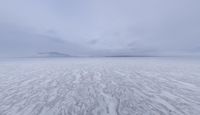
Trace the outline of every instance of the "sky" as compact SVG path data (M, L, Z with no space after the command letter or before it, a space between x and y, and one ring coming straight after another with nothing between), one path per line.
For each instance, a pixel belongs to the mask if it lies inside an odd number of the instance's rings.
M196 55L200 54L200 0L0 0L0 56L5 54L8 55L36 55L42 52L59 52L79 56L104 56L121 55L144 56L160 56L183 55Z

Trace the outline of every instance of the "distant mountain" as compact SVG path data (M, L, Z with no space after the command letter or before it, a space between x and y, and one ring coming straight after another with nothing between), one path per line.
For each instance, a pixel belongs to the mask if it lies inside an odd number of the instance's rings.
M38 53L38 56L41 57L73 57L71 55L63 53L57 52L42 52Z

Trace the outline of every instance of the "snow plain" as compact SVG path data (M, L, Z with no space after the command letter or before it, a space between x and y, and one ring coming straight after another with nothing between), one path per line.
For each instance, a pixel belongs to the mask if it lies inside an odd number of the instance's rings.
M0 115L200 115L200 60L196 59L163 58L84 58L71 58L67 59L32 59L9 61L0 61Z

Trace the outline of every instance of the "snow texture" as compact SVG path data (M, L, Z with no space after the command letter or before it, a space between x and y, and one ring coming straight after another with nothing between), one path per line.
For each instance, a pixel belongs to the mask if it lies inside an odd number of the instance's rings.
M94 58L90 59L86 58L78 58L74 59L71 58L67 59L30 59L22 61L6 61L0 62L0 115L200 115L200 61L193 59L177 59L155 58Z

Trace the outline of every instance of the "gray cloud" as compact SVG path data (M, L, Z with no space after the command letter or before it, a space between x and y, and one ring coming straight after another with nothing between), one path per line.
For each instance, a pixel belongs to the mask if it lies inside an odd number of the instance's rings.
M26 29L21 27L8 25L2 24L0 24L0 50L1 54L0 56L37 56L39 53L44 52L59 52L68 53L69 55L73 55L77 56L86 55L89 50L75 43L70 42L66 40L64 40L54 35L56 34L51 35L51 32L49 35L49 32L42 34L27 30Z
M78 55L106 55L111 54L118 55L172 55L193 54L197 54L200 52L199 48L200 38L200 7L199 9L200 1L198 0L169 0L165 1L161 0L83 0L76 0L72 1L68 0L60 0L56 1L52 0L17 0L19 1L11 0L0 0L0 21L1 25L0 40L3 45L5 41L13 43L29 44L30 45L23 45L32 52L39 52L39 50L57 50ZM12 47L16 45L17 44L13 44ZM41 44L38 46L35 44Z

